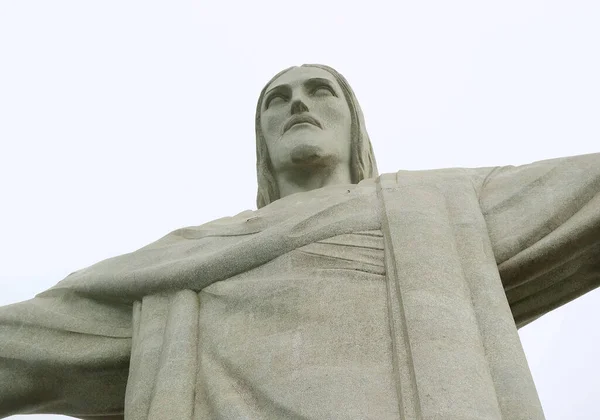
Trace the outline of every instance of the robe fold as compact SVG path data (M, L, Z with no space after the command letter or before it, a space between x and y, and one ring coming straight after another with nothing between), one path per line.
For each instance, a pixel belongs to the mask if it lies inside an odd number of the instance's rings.
M352 185L335 186L285 197L261 209L178 230L133 253L112 258L76 272L34 299L0 308L0 417L20 413L60 413L82 418L171 419L283 418L314 419L544 419L516 328L600 285L600 153L543 161L516 167L403 171Z

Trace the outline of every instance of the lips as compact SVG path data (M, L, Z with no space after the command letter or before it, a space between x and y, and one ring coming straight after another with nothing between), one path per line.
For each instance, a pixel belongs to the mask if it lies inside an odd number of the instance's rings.
M286 132L288 129L297 124L305 123L309 123L322 129L322 127L320 123L314 118L309 115L305 114L306 115L296 115L291 117L287 122L284 127L283 131Z

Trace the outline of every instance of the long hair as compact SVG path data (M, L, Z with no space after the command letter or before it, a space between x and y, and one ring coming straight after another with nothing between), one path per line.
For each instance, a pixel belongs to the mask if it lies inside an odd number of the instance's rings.
M364 116L354 93L347 81L339 72L329 66L317 64L305 64L301 67L315 67L327 71L336 79L343 92L351 114L351 183L356 184L362 180L374 177L378 175L376 163L370 139L365 127ZM262 90L259 97L256 110L255 123L257 162L257 178L258 184L257 207L261 208L280 198L280 193L274 175L270 157L261 127L261 112L263 100L268 86L276 79L294 67L290 67L276 74L265 86Z

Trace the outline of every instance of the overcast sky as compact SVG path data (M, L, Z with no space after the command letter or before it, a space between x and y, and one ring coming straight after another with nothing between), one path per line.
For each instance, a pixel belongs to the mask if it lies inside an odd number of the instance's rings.
M600 151L600 1L507 0L500 1L299 1L46 1L0 1L0 305L24 300L50 287L75 270L146 245L178 227L195 225L255 207L254 107L260 90L272 75L287 66L305 63L327 63L346 75L362 106L381 172L414 169L522 164L542 159ZM521 337L548 420L597 420L600 416L600 330L600 294L597 290L559 309L521 330ZM31 419L53 419L59 416L27 416Z

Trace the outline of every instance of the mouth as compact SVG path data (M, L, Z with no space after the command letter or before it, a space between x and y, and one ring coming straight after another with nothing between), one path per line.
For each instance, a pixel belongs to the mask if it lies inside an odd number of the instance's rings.
M291 127L298 124L307 123L311 124L317 127L322 129L322 127L320 123L314 118L308 115L295 115L288 120L284 127L283 132L284 132L288 131Z

